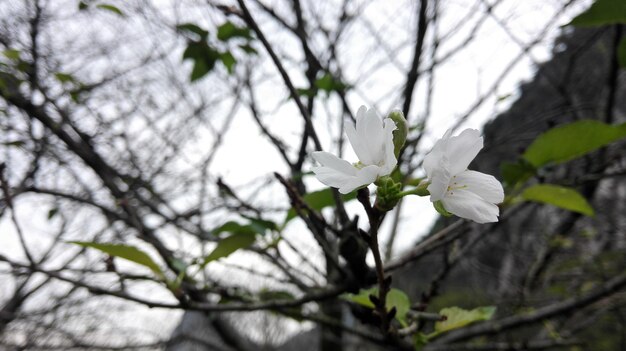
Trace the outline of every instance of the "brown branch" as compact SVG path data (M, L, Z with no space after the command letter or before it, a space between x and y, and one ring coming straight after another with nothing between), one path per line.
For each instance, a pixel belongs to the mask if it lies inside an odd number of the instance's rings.
M321 144L313 126L310 114L305 107L300 99L295 87L277 55L276 54L260 28L252 16L244 1L245 0L238 0L238 3L242 10L243 17L246 22L256 34L270 56L274 64L278 70L283 80L289 91L291 97L295 102L299 111L304 119L307 131L312 139L316 150L322 150Z
M462 329L452 331L443 335L435 340L435 344L445 344L457 341L467 340L474 337L500 333L510 329L522 327L530 324L537 323L556 316L568 314L585 307L599 300L609 296L626 287L626 272L623 272L592 291L579 297L573 297L561 302L556 303L536 310L530 313L522 315L509 317L479 324Z

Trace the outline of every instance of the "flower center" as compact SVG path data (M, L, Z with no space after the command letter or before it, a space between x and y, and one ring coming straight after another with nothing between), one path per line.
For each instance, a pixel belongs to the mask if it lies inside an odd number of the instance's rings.
M456 181L456 176L453 176L448 186L446 191L447 193L447 195L454 195L454 190L465 189L469 187L466 185L460 184L457 182Z

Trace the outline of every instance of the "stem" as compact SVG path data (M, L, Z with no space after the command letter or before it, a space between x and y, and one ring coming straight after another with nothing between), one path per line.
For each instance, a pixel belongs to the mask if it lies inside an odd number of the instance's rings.
M425 187L417 187L417 188L406 190L398 193L397 196L399 198L409 195L427 196L431 194L428 191Z
M375 266L378 284L379 284L377 301L372 301L375 305L375 309L379 316L381 321L381 329L384 335L388 337L390 324L390 315L386 308L386 297L390 287L391 279L385 278L384 268L378 242L378 231L383 213L371 205L369 197L369 190L366 188L358 190L357 198L363 205L367 214L370 225L367 241L369 246L372 251L375 262Z

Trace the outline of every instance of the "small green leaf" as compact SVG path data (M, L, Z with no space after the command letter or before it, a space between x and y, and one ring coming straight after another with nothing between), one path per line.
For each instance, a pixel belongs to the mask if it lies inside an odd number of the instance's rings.
M325 74L325 75L315 81L315 86L318 88L327 92L331 92L333 90L334 82L332 75L328 74Z
M611 125L595 120L582 120L561 126L551 129L537 137L531 144L524 153L523 157L535 167L539 168L549 163L562 163L584 155L625 137L626 137L626 123L615 125Z
M577 16L568 24L571 25L584 27L589 26L598 26L614 24L626 24L626 1L622 0L596 0L588 10Z
M218 27L217 38L222 41L227 41L233 38L238 38L236 37L244 38L250 40L252 39L251 33L249 28L245 27L240 27L236 25L229 21L226 22Z
M190 33L198 35L200 40L202 41L206 40L207 37L209 33L208 31L204 29L193 23L185 23L176 26L176 29L181 32L186 33Z
M293 294L287 291L281 290L274 290L262 289L258 294L259 299L262 301L283 300L283 301L288 300L294 300L295 298Z
M2 53L3 55L11 60L12 60L16 61L20 59L20 51L16 49L7 49L9 50L4 50Z
M263 219L246 216L242 216L250 221L249 226L257 233L263 235L265 234L267 230L274 231L279 231L279 227L275 222Z
M315 89L301 88L296 88L296 91L299 96L303 96L307 97L312 98L316 95L316 91Z
M190 59L194 61L194 65L189 79L193 82L203 77L213 69L216 61L220 58L220 54L214 49L204 42L190 42L183 54L183 60Z
M201 266L202 268L212 261L229 256L231 254L240 249L248 247L255 242L255 234L246 232L240 232L231 235L225 238L220 240L215 248L204 260Z
M211 231L214 236L217 236L222 233L226 232L231 233L235 233L254 234L258 233L256 229L249 225L243 225L234 221L229 221Z
M429 340L428 339L427 335L421 332L419 332L414 335L413 340L415 351L421 351L427 344Z
M396 318L404 328L408 325L406 315L410 308L410 301L407 295L403 291L393 288L388 292L385 305L387 310L391 310L394 306L396 309ZM372 288L360 290L358 294L343 294L341 297L346 300L350 301L368 308L375 308L369 297L371 295L378 296L378 287L372 287Z
M327 73L316 80L314 84L317 88L324 91L328 94L333 91L340 91L345 90L348 86L340 81L335 79L331 74Z
M398 289L393 288L388 292L387 297L386 306L388 310L395 306L396 310L396 318L400 323L404 327L408 326L406 315L410 308L410 301L407 295L402 291Z
M507 186L513 186L519 183L523 183L534 175L535 175L536 171L535 167L529 162L522 158L515 162L503 162L500 166L502 177Z
M331 206L335 204L332 189L328 188L325 189L309 193L303 196L304 202L311 208L318 211L326 207ZM284 222L285 224L291 220L297 217L296 211L292 207L288 212ZM356 198L356 192L352 192L345 195L340 195L341 199L345 202L352 200Z
M82 11L87 9L88 8L88 4L84 1L80 1L78 5L78 9Z
M618 62L621 68L622 68L626 69L626 37L623 37L620 42L617 52Z
M109 11L118 15L124 17L124 13L117 7L109 4L99 4L95 7L104 10Z
M224 65L227 69L227 71L231 74L234 72L233 68L236 62L236 60L232 54L228 51L219 54L220 59Z
M451 307L442 309L439 314L447 317L445 321L439 321L435 323L435 332L428 337L432 338L433 334L437 335L451 330L460 328L475 322L488 320L492 318L496 310L496 306L488 306L484 307L479 307L470 311L462 309L458 307Z
M174 257L174 258L171 259L170 262L172 266L183 274L186 270L188 266L189 265L182 260Z
M258 54L258 52L255 48L248 44L242 44L244 45L239 45L239 46L242 50L250 55L254 55Z
M71 243L84 247L97 249L111 256L122 258L147 267L160 277L164 275L163 274L160 268L151 258L148 254L133 246L121 244L113 244L89 242L73 241Z
M590 216L594 216L594 210L583 196L577 191L571 188L556 185L546 184L537 184L525 189L521 195L523 199L548 204L575 212Z
M500 102L504 101L508 99L513 95L511 94L507 94L499 96L498 95L496 102Z
M61 83L66 83L75 82L75 80L73 76L69 74L58 72L54 74L55 78Z
M56 207L53 207L55 208L51 208L48 212L47 217L48 220L52 219L58 212L60 210Z
M21 140L16 140L12 141L8 141L3 143L3 145L7 146L16 147L21 147L25 145L25 141Z

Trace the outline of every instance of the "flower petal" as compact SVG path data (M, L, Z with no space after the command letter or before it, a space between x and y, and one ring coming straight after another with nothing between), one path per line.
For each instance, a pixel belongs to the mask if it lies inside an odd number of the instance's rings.
M316 151L311 154L315 161L319 162L322 166L330 168L347 175L356 175L357 169L351 164L349 162L339 158L331 153L322 151Z
M423 166L426 172L428 179L431 179L434 171L442 166L442 158L445 156L447 159L447 146L450 134L450 130L448 130L441 139L436 142L431 150L425 157L423 162Z
M449 185L450 179L450 174L446 167L439 167L434 169L429 179L430 183L427 188L430 194L430 201L435 202L443 199L446 194L447 189ZM446 161L443 158L442 161Z
M479 223L498 222L499 209L498 206L481 198L480 196L470 191L462 189L458 189L450 192L441 200L446 210L460 217L469 219Z
M464 190L466 190L476 194L483 199L489 202L497 204L502 202L504 199L504 193L502 185L494 176L475 171L468 170L462 172L452 178L450 185L454 188L456 186L465 186Z
M356 177L357 169L349 163L327 152L314 152L311 156L323 166L317 167L313 167L312 169L319 181L326 185L337 188L340 188Z
M385 176L390 174L397 165L397 161L394 150L393 133L396 128L395 123L391 119L387 118L384 121L384 146L383 144L384 152L384 159L381 171L379 176Z
M373 165L358 169L346 161L339 158L334 155L327 152L320 151L312 153L313 158L323 166L313 167L312 169L319 181L326 185L339 189L339 193L346 194L360 187L368 185L375 182L382 167Z
M364 164L368 165L373 164L373 160L370 154L369 150L366 145L367 140L361 139L357 133L354 124L348 121L347 121L344 124L344 128L349 141L352 147L360 161ZM357 123L359 123L358 120L357 118Z
M376 181L378 174L380 170L380 167L374 165L370 165L358 170L356 176L352 177L347 181L339 188L339 193L346 194L356 189L370 184Z
M481 136L479 131L475 129L467 129L457 136L450 137L447 144L447 150L445 150L449 158L451 175L455 175L466 170L469 165L483 147L483 139Z
M357 115L356 132L363 145L367 148L370 159L367 163L362 160L363 163L367 165L381 165L384 161L384 155L383 151L384 138L383 123L381 119L373 108L371 108L362 113L363 109L360 108Z

